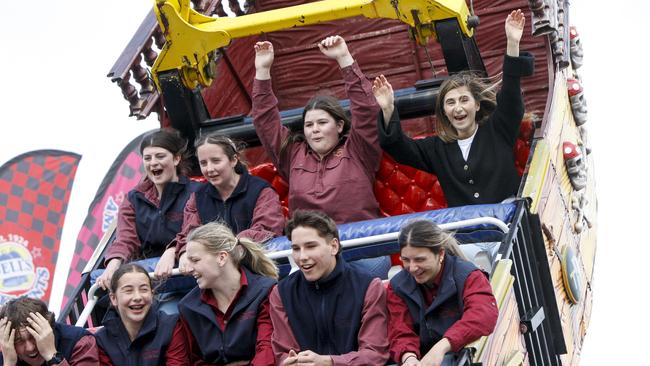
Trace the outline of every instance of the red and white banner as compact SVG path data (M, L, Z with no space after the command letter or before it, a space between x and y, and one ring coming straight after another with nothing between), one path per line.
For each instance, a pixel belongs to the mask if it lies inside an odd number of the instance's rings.
M81 156L73 153L55 150L40 150L26 153L12 159L0 168L0 305L12 298L25 295L45 301L49 300L56 262L69 198L79 161Z
M139 146L142 138L148 131L133 140L126 146L115 160L104 178L97 192L93 201L90 205L88 213L77 238L75 249L65 289L62 304L63 308L74 294L76 288L80 286L81 275L85 267L106 231L117 216L118 208L130 190L134 188L143 177L142 164L142 159L139 152Z

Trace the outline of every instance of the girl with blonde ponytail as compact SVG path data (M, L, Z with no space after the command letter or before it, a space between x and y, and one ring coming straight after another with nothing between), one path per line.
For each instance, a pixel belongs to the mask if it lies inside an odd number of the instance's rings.
M210 364L231 365L274 365L274 359L271 344L272 326L269 315L268 295L277 282L278 272L274 262L266 257L261 246L247 238L238 239L224 223L211 222L195 229L188 235L186 248L187 262L186 271L197 280L197 286L179 302L180 323L173 336L186 341L186 354L181 354L169 364L182 364L189 359L191 364L202 361Z
M404 269L392 278L387 290L387 304L389 315L388 330L391 357L400 365L451 365L455 358L455 354L468 344L482 336L490 334L494 329L498 315L498 311L491 287L486 275L466 259L453 235L444 231L429 219L412 220L401 228L398 239Z

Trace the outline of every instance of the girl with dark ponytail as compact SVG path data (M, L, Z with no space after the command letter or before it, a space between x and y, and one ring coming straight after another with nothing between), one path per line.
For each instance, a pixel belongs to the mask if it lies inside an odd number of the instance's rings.
M455 353L481 336L488 335L494 330L498 316L498 311L490 284L485 274L466 259L453 235L444 231L430 220L423 219L412 221L403 226L397 238L404 269L392 278L387 290L387 302L389 317L388 327L391 357L400 365L445 365L454 360Z
M186 271L197 280L197 286L179 304L180 321L175 336L186 341L186 355L178 358L190 359L190 364L203 361L211 364L274 365L274 358L271 346L272 325L270 321L268 295L277 282L278 272L274 262L267 258L261 246L246 238L237 238L224 223L211 222L195 229L188 235L186 248L187 262Z
M240 152L244 147L237 144L226 135L209 134L200 137L195 144L199 165L206 180L189 199L184 211L184 222L183 229L176 238L180 272L185 273L187 261L184 253L187 233L204 223L219 221L224 223L241 238L258 242L263 242L281 234L285 221L278 194L265 180L249 174Z

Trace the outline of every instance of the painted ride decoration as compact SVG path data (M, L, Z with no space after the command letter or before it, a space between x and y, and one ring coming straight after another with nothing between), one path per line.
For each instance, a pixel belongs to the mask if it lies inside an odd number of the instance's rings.
M351 244L342 253L350 258L397 253L395 239L374 240L375 236L393 233L410 217L426 217L455 229L465 253L490 272L490 280L501 312L495 333L467 346L459 364L510 365L577 365L591 314L593 269L596 246L597 209L592 156L587 142L585 97L576 71L584 61L576 30L568 25L569 4L552 0L508 1L475 0L470 10L464 1L292 1L288 0L244 2L220 0L158 0L109 74L127 99L131 115L141 119L155 111L163 126L171 126L191 140L200 134L218 131L249 144L246 153L252 173L268 180L279 193L286 211L288 186L265 156L251 123L252 45L261 39L273 42L276 56L272 72L283 123L293 129L301 127L301 106L315 93L344 96L343 84L334 65L324 63L315 44L325 35L338 34L345 37L355 58L369 78L384 73L396 90L396 104L407 133L412 136L433 135L433 108L440 83L449 74L469 69L493 76L500 72L505 45L502 21L509 12L521 7L528 20L520 48L535 55L536 75L521 80L527 112L515 147L516 163L522 179L515 203L446 208L446 199L435 176L396 163L385 154L375 182L375 194L385 218L340 226L342 240ZM97 268L112 233L108 231L95 250L95 261L82 275L82 282L61 315L71 322L87 323L81 315L92 285L91 272ZM266 244L283 273L289 272L286 238L278 238ZM494 218L504 225L489 220L463 226L466 219ZM101 314L89 313L88 326L96 325Z

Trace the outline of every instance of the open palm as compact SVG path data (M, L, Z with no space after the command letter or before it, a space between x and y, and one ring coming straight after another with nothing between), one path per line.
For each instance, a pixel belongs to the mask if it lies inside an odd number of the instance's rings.
M506 35L508 40L519 42L522 36L525 23L525 17L522 11L518 9L518 10L511 12L508 16L505 23L505 29Z
M377 76L373 82L372 90L377 102L382 109L385 109L391 106L394 102L394 95L393 90L391 84L387 80L384 75Z

